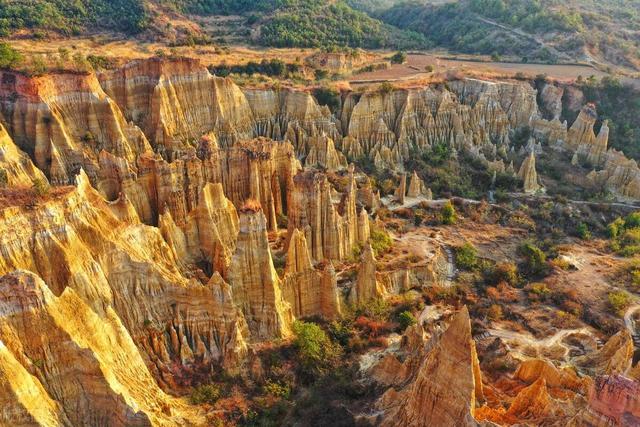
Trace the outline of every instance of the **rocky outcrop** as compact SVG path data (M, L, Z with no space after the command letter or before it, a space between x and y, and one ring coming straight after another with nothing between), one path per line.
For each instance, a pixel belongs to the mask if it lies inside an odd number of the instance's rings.
M474 343L471 337L471 326L468 312L465 306L453 319L446 330L437 340L422 362L415 379L398 391L392 388L387 391L378 403L379 408L384 412L379 421L381 426L421 426L426 424L433 425L477 425L473 416L477 399L482 399L482 381Z
M46 185L47 180L43 173L35 166L27 154L21 151L14 143L4 127L0 124L0 187L6 186L13 187L31 187L35 181L39 181Z
M597 375L606 375L623 374L631 367L634 351L634 346L632 338L628 330L624 329L611 337L602 348L595 352L585 355L575 361L577 365L588 369Z
M204 285L198 280L188 278L158 229L135 222L133 217L124 222L112 209L112 204L106 201L92 188L86 175L82 172L78 177L77 189L50 201L37 210L22 210L18 207L10 207L0 211L0 246L4 251L0 261L0 275L19 269L28 270L40 276L54 295L60 295L67 289L73 290L93 311L102 316L109 306L116 313L136 344L152 363L154 373L159 380L170 385L175 383L175 371L185 364L200 363L220 363L231 368L239 363L246 350L244 321L231 302L230 292L211 283Z
M528 384L532 384L537 381L542 379L548 387L567 389L579 392L586 390L587 382L579 378L574 370L568 368L558 369L553 364L545 360L537 359L531 359L522 362L518 367L513 377Z
M0 74L0 117L17 146L32 158L36 166L44 172L53 184L69 184L82 167L95 182L99 168L98 155L103 150L135 164L136 157L141 153L152 150L141 130L136 126L127 122L117 105L102 89L95 74L51 74L38 77L30 77L17 73L6 71Z
M181 224L176 224L169 211L160 216L159 223L159 228L165 240L172 249L178 261L187 264L197 264L206 261L211 267L211 271L216 271L224 275L230 263L231 256L234 252L239 226L236 210L231 201L226 198L220 183L214 184L209 183L202 189L197 207L187 215L186 220Z
M124 193L132 202L144 223L156 224L159 214L168 211L176 223L183 224L188 213L197 207L199 196L207 183L222 183L225 194L238 209L248 199L259 201L266 215L270 231L278 227L278 217L285 215L286 199L293 176L300 167L290 144L259 138L241 142L228 149L220 149L210 138L202 138L197 149L187 149L184 155L170 163L156 155L141 155L138 159L136 168L119 158L102 153L100 157L102 173L97 186L109 198L115 198L117 194Z
M193 408L161 391L147 367L140 352L115 310L109 305L96 313L73 288L67 288L57 296L36 274L22 271L0 277L0 299L3 309L0 319L0 399L3 409L0 413L0 423L7 425L49 425L53 426L74 425L182 425L203 423Z
M298 318L312 316L321 316L328 319L333 319L341 313L341 304L335 271L331 262L321 263L316 270L312 264L307 243L303 233L296 229L293 233L290 240L286 258L286 263L283 284L284 299L290 304L294 316Z
M424 183L417 174L415 170L411 177L409 185L407 192L407 197L411 197L413 198L422 196L429 200L432 199L432 194L430 189L426 187Z
M252 111L254 135L262 136L278 140L285 140L292 143L298 156L305 157L311 152L309 137L328 137L337 142L341 137L341 133L328 107L319 105L310 93L291 89L272 90L258 89L245 89L244 94Z
M328 170L339 170L347 168L347 161L344 155L335 148L333 140L326 136L322 136L309 138L308 146L310 146L309 153L305 161L305 167L319 167Z
M519 392L511 404L506 415L520 419L537 419L547 417L552 409L552 401L548 393L546 382L544 378L540 378Z
M289 336L293 319L290 305L284 299L282 288L282 284L274 267L268 242L266 218L258 205L248 205L240 210L239 233L235 252L232 258L228 272L227 279L232 288L234 304L242 311L254 339L266 339Z
M243 93L231 80L212 76L198 60L182 58L176 59L150 58L152 59L132 61L123 68L99 74L100 82L105 91L120 107L128 119L134 122L143 130L153 145L156 152L160 153L167 159L176 159L189 146L206 134L214 134L222 147L227 147L243 139L250 139L253 135L253 127L251 117L251 109Z
M580 418L591 425L605 425L628 426L640 424L640 383L618 375L613 375L609 376L600 376L596 378L589 391L588 400L588 412L584 413Z
M394 193L394 200L399 204L403 205L405 203L406 189L407 191L406 184L406 175L402 174L400 178L400 180L399 184Z
M368 237L368 219L357 214L356 205L358 193L352 168L348 177L348 183L346 191L341 197L340 202L336 205L332 197L332 188L325 174L313 170L302 172L294 177L292 190L289 194L288 205L288 219L289 237L296 228L303 232L310 249L311 256L315 261L328 260L341 260L351 255L353 248L359 243L364 243L361 238Z
M519 178L523 181L523 189L525 193L535 193L541 189L538 179L536 168L536 160L534 151L531 151L527 157L523 162L519 170L518 174Z
M550 120L559 120L561 116L563 108L562 103L562 99L564 92L564 88L550 84L545 83L540 93L541 109L545 114L546 118Z
M384 296L383 288L381 286L376 277L376 262L373 249L368 241L363 248L360 260L360 264L358 270L356 283L351 289L349 296L350 303L355 306L364 304L374 299L380 298Z

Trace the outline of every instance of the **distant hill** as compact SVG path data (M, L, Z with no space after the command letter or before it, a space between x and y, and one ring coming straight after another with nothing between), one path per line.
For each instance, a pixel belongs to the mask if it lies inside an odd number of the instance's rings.
M386 23L402 28L420 32L434 45L465 53L499 55L552 62L574 60L616 64L636 69L640 68L640 0L462 0L445 3L439 2L413 2L397 4L375 15Z
M22 32L30 33L37 37L44 37L51 32L66 35L75 35L107 30L131 34L168 32L174 19L161 19L162 15L168 13L179 14L179 21L187 23L192 15L240 15L245 18L244 25L247 40L260 44L279 47L322 47L415 48L426 47L425 36L395 28L352 8L345 1L325 0L116 0L34 0L26 2L11 0L0 0L0 35L6 36ZM197 40L203 41L203 34L197 34ZM199 27L194 24L188 31Z

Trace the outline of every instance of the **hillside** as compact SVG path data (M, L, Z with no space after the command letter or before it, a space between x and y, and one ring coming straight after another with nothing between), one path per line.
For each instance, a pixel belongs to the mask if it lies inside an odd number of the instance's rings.
M316 47L341 46L376 48L424 48L426 43L422 35L399 30L350 7L347 3L339 1L285 0L232 1L224 0L77 0L73 1L55 0L38 0L28 3L0 0L0 36L23 35L41 38L57 35L69 36L106 31L114 31L150 38L189 43L210 43L216 36L220 41L232 31L216 26L199 25L199 17L235 15L239 17L236 26L244 41L274 47Z
M590 0L573 0L568 2L556 0L463 0L442 4L415 2L398 4L380 13L379 18L391 25L421 32L434 45L465 53L507 56L516 59L551 62L566 61L586 61L624 66L637 69L640 65L640 0L613 0L605 2Z

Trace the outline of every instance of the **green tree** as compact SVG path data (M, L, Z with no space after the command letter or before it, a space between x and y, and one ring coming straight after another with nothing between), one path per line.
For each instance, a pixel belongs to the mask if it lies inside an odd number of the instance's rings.
M467 270L471 270L476 267L477 263L477 250L471 243L467 242L461 246L456 248L456 264L461 268Z
M404 52L400 51L391 56L390 61L395 64L403 64L407 59L407 54Z
M22 62L23 58L21 54L15 49L7 43L3 42L0 42L0 68L11 69L9 68L14 68Z
M339 357L341 353L341 348L330 340L328 336L322 328L315 323L300 321L296 321L293 326L294 338L293 344L296 349L299 361L305 373L311 374L312 377L317 377L322 375L332 368Z
M446 225L451 225L456 223L457 219L457 214L454 206L450 200L448 200L441 209L440 214L441 222Z

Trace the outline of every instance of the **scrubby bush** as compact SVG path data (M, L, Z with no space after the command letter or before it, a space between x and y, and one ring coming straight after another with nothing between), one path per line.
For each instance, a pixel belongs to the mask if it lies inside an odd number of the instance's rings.
M334 366L338 359L341 353L340 347L332 342L323 329L315 323L300 321L296 321L293 326L294 338L293 343L297 353L297 357L304 374L309 375L311 379L316 378L324 374Z
M466 270L470 270L474 269L477 265L478 261L477 256L478 255L477 250L471 243L467 242L465 244L455 249L456 259L456 265L461 268Z
M291 387L287 384L282 384L268 379L263 387L263 392L278 398L288 399L291 394Z
M221 396L220 389L216 385L210 384L202 385L195 388L192 392L190 396L190 400L192 404L208 404L212 405L216 403Z
M398 52L391 56L390 61L394 64L403 64L407 59L407 54L404 52Z
M417 320L413 314L409 311L404 311L400 313L398 317L398 321L400 325L401 330L403 331L408 327L413 325L416 324Z
M440 218L442 223L446 225L450 225L455 224L457 220L457 216L455 208L450 200L448 200L441 209L440 214Z
M631 298L629 294L625 291L621 290L617 290L609 293L608 298L609 305L613 312L621 316L623 312L631 303Z
M546 254L537 246L531 242L527 242L520 246L519 250L521 254L524 258L524 262L525 268L529 273L535 275L539 275L545 273L547 269L546 258Z
M372 227L370 234L370 243L375 255L378 256L386 252L392 247L393 241L387 232L383 229L376 227Z

